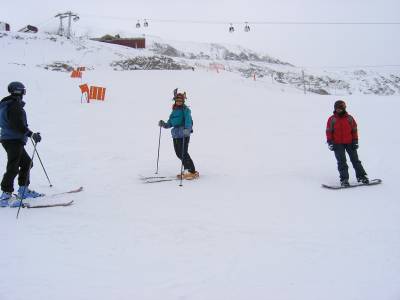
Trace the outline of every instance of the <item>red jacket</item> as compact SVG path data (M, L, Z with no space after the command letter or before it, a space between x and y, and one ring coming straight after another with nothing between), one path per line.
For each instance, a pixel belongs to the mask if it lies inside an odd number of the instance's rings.
M326 135L328 143L332 142L335 144L350 144L354 141L358 141L358 137L357 124L354 118L346 112L343 116L339 116L336 112L328 120L326 130Z

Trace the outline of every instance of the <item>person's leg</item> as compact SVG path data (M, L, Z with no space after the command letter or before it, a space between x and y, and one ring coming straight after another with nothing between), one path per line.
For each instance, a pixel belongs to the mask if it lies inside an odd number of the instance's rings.
M367 174L362 165L361 161L359 160L357 150L353 149L352 145L350 144L345 147L348 154L351 162L355 170L357 179L363 179Z
M184 168L190 172L191 173L195 173L196 171L194 164L188 152L189 143L190 141L190 137L185 137L184 152L183 160Z
M183 143L183 139L181 138L177 138L173 139L174 147L175 152L178 158L182 160L182 156L183 158L183 163L184 169L189 171L191 174L195 174L198 175L196 172L194 164L188 152L188 148L190 140L190 137L186 137L184 141L185 145L181 144ZM183 149L183 153L182 155L182 151Z
M30 182L30 167L33 167L33 163L31 166L31 159L30 157L24 148L22 152L19 166L20 166L19 172L18 181L19 186L29 186Z
M20 162L22 154L24 148L22 144L18 142L14 141L3 141L2 144L7 154L7 163L6 172L3 177L1 184L2 191L12 193L14 190L14 180L17 175L19 171Z
M340 180L342 181L347 180L349 179L348 166L346 161L345 146L342 144L335 144L334 147L334 151L337 162L338 168L338 170L340 174Z
M173 138L173 143L175 152L177 157L181 160L182 160L182 139L177 138Z

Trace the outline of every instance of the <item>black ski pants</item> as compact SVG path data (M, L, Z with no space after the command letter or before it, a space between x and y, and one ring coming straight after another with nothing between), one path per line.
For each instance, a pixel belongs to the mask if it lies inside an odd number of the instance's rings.
M31 164L31 159L25 150L24 145L20 141L12 140L6 140L1 142L7 154L7 163L6 172L3 177L1 184L2 191L10 193L14 191L14 179L18 174L18 183L20 186L29 185L29 168Z
M351 162L356 173L356 177L359 178L367 175L358 157L357 149L354 149L352 144L334 144L334 151L338 166L338 170L340 174L340 180L349 179L348 166L346 160L346 151L348 154Z
M174 149L176 154L178 158L182 160L182 156L183 157L183 161L184 169L189 171L189 172L193 173L196 171L195 168L194 164L188 152L189 143L190 141L190 137L185 137L184 139L182 138L175 138L173 139Z

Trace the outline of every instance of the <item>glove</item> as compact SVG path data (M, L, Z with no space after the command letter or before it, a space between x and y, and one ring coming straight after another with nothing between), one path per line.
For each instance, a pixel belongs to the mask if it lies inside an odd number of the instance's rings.
M41 140L41 136L39 132L35 133L32 133L31 137L34 141L35 143L39 143Z
M352 145L353 150L357 150L359 147L358 141L354 141L353 140Z
M166 128L167 124L168 123L166 123L162 120L160 120L158 124L158 126L165 128Z
M334 144L330 141L328 141L328 147L330 151L334 151Z
M190 136L191 130L186 128L184 128L183 131L183 135L186 137Z

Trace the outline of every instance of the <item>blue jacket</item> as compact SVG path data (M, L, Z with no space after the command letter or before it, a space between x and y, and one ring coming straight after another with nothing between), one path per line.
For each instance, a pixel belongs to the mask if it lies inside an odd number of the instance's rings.
M32 132L29 130L28 126L26 113L23 107L25 104L20 97L11 95L12 96L5 97L0 103L0 141L7 140L16 140L20 141L24 144L26 144L28 136L30 136Z
M167 128L169 128L173 127L171 131L172 137L175 138L183 138L184 134L183 130L185 129L189 129L190 134L192 131L193 122L191 114L191 110L185 105L184 106L175 108L173 109L167 122Z

